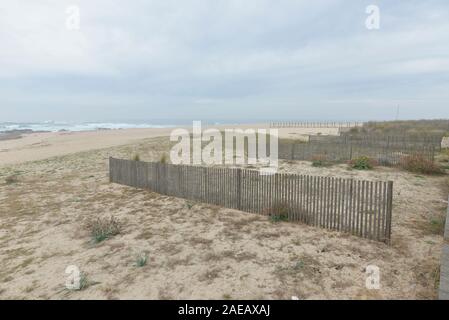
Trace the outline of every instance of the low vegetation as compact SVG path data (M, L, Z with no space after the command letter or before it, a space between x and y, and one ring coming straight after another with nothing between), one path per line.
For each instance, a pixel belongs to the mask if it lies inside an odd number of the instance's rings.
M430 220L430 229L433 234L442 235L444 235L445 225L446 221L446 217L445 215L441 215L433 218Z
M322 155L317 155L312 158L312 166L315 167L323 167L331 165L329 164L331 163L327 160L326 156Z
M277 203L279 204L274 204L271 208L271 212L269 213L270 219L273 222L288 221L288 215L289 209L287 205L283 203Z
M69 290L74 291L81 291L86 289L91 286L98 284L99 284L99 282L95 282L90 280L87 274L83 272L81 272L79 276L79 284L75 285L74 287L69 289Z
M161 155L160 162L160 163L164 164L168 163L168 157L166 153L164 153Z
M449 120L408 120L406 121L395 121L373 122L366 122L362 127L353 129L353 133L357 132L358 133L381 134L414 136L421 138L424 136L431 136L433 135L444 136L448 134L449 124Z
M424 233L425 234L435 235L439 235L443 236L444 234L446 219L446 212L442 212L444 213L432 215L430 218L428 218L421 223L419 224L420 228Z
M442 169L449 170L449 149L442 149L440 153L436 156L436 161L438 161L441 165Z
M136 161L140 161L140 155L139 154L135 154L132 159L132 160Z
M120 225L118 221L112 216L109 218L97 218L88 222L87 224L87 228L90 234L93 243L99 243L112 237L120 233Z
M136 266L138 267L142 267L146 265L147 263L148 257L146 253L142 253L138 255L136 259Z
M350 167L359 170L370 170L374 168L377 164L377 162L373 159L370 158L366 156L361 156L359 157L354 159L349 162Z
M400 164L401 168L407 171L418 173L431 175L434 174L442 174L444 170L433 161L428 159L422 155L418 154L414 155L410 155L402 158Z
M9 176L5 178L5 182L6 184L10 184L17 183L18 181L18 176L16 175L13 175Z
M91 285L91 282L88 277L86 273L81 273L80 275L80 279L79 288L76 290L81 290L85 289Z

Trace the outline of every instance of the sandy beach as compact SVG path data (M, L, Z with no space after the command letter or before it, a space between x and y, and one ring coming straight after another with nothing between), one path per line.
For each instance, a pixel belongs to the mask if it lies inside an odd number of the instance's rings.
M2 264L0 275L0 297L4 299L219 299L291 299L292 295L304 299L435 299L437 294L438 272L443 236L433 229L433 222L443 217L447 206L445 178L419 175L381 166L371 171L348 170L345 164L316 168L304 161L280 161L280 172L394 181L392 241L391 246L381 243L301 224L284 222L273 223L267 217L166 196L151 192L109 183L107 161L110 156L129 159L137 152L143 161L158 161L170 148L167 129L95 131L93 132L32 134L16 140L2 141L0 176L0 260ZM94 245L84 225L93 218L111 216L118 220L121 227L120 234ZM75 264L87 275L90 285L79 292L65 289L66 267ZM381 269L381 290L369 290L365 288L366 266L375 264ZM149 258L144 267L136 267L136 257L143 254ZM281 135L294 133L293 129L286 129Z
M25 134L20 138L5 140L0 140L0 166L10 164L15 164L27 161L41 160L51 157L64 155L78 152L110 147L133 143L141 139L166 136L169 136L174 128L149 128L147 129L125 129L105 130L74 132L54 132ZM280 138L307 139L307 135L319 132L326 135L333 135L338 134L338 129L334 128L284 128L278 129ZM244 124L240 125L221 125L212 127L221 130L228 128L249 129L268 129L267 124ZM191 131L192 127L180 127ZM202 128L212 128L210 126Z

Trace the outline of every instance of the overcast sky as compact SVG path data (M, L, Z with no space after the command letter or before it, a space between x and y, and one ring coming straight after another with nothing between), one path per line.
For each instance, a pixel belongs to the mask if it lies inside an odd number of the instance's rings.
M237 121L280 120L345 120L394 119L399 104L399 118L449 118L449 1L374 0L135 0L0 0L0 121L30 121L61 120L84 121L152 120L156 119ZM370 30L365 27L366 7L372 3L380 8L380 30ZM81 11L79 29L67 28L67 20L73 12L65 12L70 5L77 5Z

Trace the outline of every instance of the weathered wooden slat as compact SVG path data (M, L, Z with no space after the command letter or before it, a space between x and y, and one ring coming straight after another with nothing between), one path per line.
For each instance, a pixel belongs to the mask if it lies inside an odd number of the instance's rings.
M386 242L390 244L391 238L391 229L392 221L393 195L393 183L392 181L388 181L388 197L386 203L387 201L387 214L386 233Z

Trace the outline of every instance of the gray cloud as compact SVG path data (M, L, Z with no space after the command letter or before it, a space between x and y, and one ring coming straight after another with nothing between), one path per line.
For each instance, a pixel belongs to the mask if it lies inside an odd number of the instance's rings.
M0 121L81 120L150 119L159 118L247 121L274 119L386 119L394 117L397 104L401 107L400 117L448 117L449 79L449 4L445 1L378 1L318 0L314 1L276 0L233 0L133 1L89 0L67 1L38 1L14 0L0 3ZM377 4L381 10L381 29L369 31L365 27L367 4ZM77 4L81 11L80 31L69 30L65 27L66 7Z

